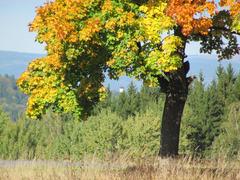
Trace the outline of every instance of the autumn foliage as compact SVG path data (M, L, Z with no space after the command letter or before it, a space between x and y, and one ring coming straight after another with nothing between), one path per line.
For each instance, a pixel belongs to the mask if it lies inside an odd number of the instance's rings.
M138 79L143 79L146 84L153 86L158 84L157 77L176 70L182 66L183 58L179 53L179 49L184 49L188 40L199 40L210 33L214 27L219 27L239 33L240 29L240 2L233 0L210 1L202 0L150 0L144 3L128 0L56 0L45 4L36 10L36 16L34 20L30 25L30 31L37 32L37 41L46 44L47 56L33 61L19 79L18 84L22 91L29 95L28 106L27 112L30 117L37 118L41 116L47 108L51 107L56 111L63 111L85 116L93 104L104 98L105 90L103 83L106 73L112 78L117 78L123 74L129 75ZM202 51L207 52L217 48L204 46ZM221 22L224 24L226 17L231 19L231 23L226 23L228 27L222 26ZM173 33L177 29L182 29L180 34ZM203 42L209 42L209 40L203 39ZM222 18L218 18L220 13ZM233 51L232 55L237 52Z

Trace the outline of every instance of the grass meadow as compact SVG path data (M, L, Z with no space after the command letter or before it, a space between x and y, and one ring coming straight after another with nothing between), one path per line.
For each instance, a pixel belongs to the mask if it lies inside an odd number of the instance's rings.
M93 158L87 158L80 162L60 161L26 161L22 160L14 161L0 161L0 180L30 180L34 179L49 180L69 180L67 179L80 180L93 180L97 179L104 180L113 180L124 179L137 180L141 179L148 180L160 180L164 179L169 180L195 180L210 180L214 179L218 180L223 179L227 179L231 180L240 179L240 163L236 161L214 160L203 160L187 157L175 159L150 158L146 159L130 160L131 159L120 157L122 158L109 158L104 160L100 160Z

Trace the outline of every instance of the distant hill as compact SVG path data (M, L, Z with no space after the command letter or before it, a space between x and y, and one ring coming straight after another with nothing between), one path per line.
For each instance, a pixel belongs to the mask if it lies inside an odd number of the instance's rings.
M43 54L35 54L25 53L6 51L0 51L0 74L4 75L5 74L14 75L15 77L19 77L19 76L26 68L29 62L36 58L44 56Z
M205 55L191 55L187 58L190 62L190 70L189 74L192 75L199 75L200 72L202 72L204 76L205 82L205 83L209 83L210 82L214 79L216 78L216 70L219 65L220 65L227 68L228 64L232 64L233 68L236 71L234 72L239 72L240 70L240 56L236 56L232 58L234 59L228 60L217 61L217 56L211 55L207 55L203 54Z
M215 78L215 72L218 65L221 64L225 67L230 63L232 64L235 70L236 71L240 71L240 56L234 57L233 60L229 61L224 61L218 62L216 56L210 55L189 55L187 59L190 61L191 67L189 74L193 74L198 75L202 70L202 74L203 72L205 78L205 82L208 83ZM26 68L29 62L36 58L44 56L43 54L35 54L25 53L6 51L0 51L0 74L4 75L5 74L14 75L15 77L19 77L19 76ZM118 90L120 86L121 87L127 87L130 82L134 81L138 87L141 86L141 82L137 81L134 80L124 76L125 77L122 77L117 81L110 80L109 78L106 78L105 83L105 85L110 85L111 89L114 90Z

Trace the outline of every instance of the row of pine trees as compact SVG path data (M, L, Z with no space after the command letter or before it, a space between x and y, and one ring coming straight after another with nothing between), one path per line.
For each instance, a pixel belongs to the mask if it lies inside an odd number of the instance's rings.
M57 114L50 111L39 121L34 121L27 118L23 115L16 122L11 120L6 112L0 111L0 158L5 159L64 159L79 160L87 156L92 156L103 157L107 155L125 155L133 158L138 157L154 156L158 154L160 143L160 124L164 103L164 95L159 88L150 88L143 86L139 91L132 82L126 91L120 93L116 93L109 91L106 99L96 105L87 121L82 121L69 114ZM230 64L226 69L220 66L218 67L215 80L208 84L204 84L204 78L202 74L192 83L190 90L190 94L185 108L181 130L180 149L180 154L198 156L208 158L216 158L220 157L229 158L240 158L240 138L239 134L240 126L240 73L235 72Z

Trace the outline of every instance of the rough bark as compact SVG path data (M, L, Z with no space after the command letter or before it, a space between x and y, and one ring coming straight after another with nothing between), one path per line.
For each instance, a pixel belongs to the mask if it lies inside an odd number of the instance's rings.
M159 153L159 155L163 157L170 156L174 156L178 155L180 128L181 120L185 104L187 99L188 93L188 78L186 78L186 72L183 65L183 67L182 68L175 72L169 75L169 82L167 87L164 87L167 89L166 94L166 98L165 103L162 120L161 133L161 147Z

